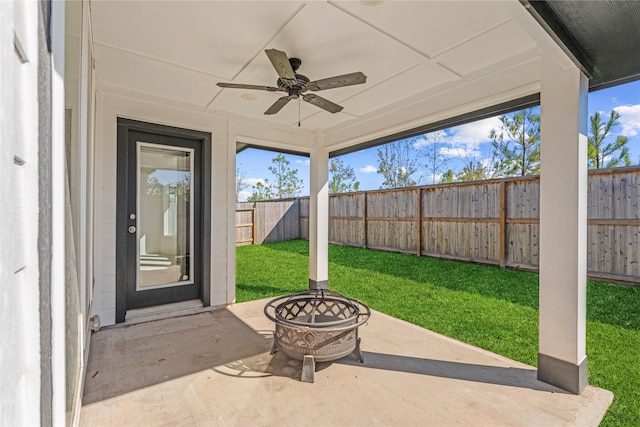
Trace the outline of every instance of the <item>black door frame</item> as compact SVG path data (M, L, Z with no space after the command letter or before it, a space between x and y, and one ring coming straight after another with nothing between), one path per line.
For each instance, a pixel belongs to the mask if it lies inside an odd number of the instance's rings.
M201 203L201 210L200 221L194 225L202 237L200 246L202 267L202 276L201 280L202 292L201 298L204 306L210 306L211 243L211 134L203 132L156 124L121 118L117 118L117 172L116 221L116 323L121 323L125 321L127 309L127 259L138 254L130 254L130 249L127 243L129 235L127 231L129 218L127 209L128 205L127 195L129 186L127 168L129 166L128 151L129 133L134 132L142 132L197 141L202 142L202 157L201 162L202 172L200 197Z

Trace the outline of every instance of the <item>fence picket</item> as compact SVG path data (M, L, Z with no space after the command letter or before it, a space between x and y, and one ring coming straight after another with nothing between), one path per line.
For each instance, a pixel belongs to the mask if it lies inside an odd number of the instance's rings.
M329 242L339 244L477 262L526 269L537 269L539 257L539 176L426 186L391 190L382 190L330 195ZM587 211L588 216L587 259L590 277L623 282L640 283L640 166L589 172ZM237 204L236 219L236 243L241 244L252 241L256 243L309 238L309 197L294 199Z

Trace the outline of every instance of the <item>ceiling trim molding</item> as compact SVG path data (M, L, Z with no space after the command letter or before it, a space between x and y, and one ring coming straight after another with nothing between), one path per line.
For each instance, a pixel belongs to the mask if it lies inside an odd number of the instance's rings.
M102 42L94 42L93 45L99 49L109 49L127 54L132 56L141 58L148 61L160 63L180 69L186 70L208 76L222 81L225 78L201 69L200 69L181 64L171 61L166 60L153 56L149 55L133 50L117 46Z

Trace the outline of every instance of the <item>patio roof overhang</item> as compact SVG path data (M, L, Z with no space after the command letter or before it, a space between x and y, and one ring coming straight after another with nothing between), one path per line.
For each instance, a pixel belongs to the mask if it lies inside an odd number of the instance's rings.
M540 24L564 49L582 69L590 79L589 86L590 90L596 90L633 81L640 79L640 3L632 0L607 0L588 2L550 0L545 1L520 0L524 6Z
M92 15L97 76L104 92L113 88L236 119L239 147L271 145L264 128L295 135L293 146L277 148L308 154L315 134L324 134L323 144L329 152L348 152L418 128L425 132L453 118L463 117L471 121L474 112L537 95L540 91L542 53L563 49L590 78L591 90L640 78L640 4L633 1L579 2L511 1L495 2L377 2L331 1L255 2L249 8L246 2L92 2ZM302 60L300 72L314 79L357 71L365 72L368 83L325 91L322 95L345 108L334 115L307 103L290 103L277 114L266 117L263 113L280 95L269 92L217 88L217 81L275 86L276 75L263 50L274 47Z
M119 2L95 1L91 3L97 91L119 98L103 108L109 121L124 111L135 119L150 118L169 125L219 132L213 137L219 159L218 218L232 217L233 147L256 146L310 155L309 286L328 287L328 159L331 154L345 153L419 130L423 132L528 105L540 99L542 107L540 227L540 346L538 378L579 394L587 384L587 361L585 349L586 303L587 166L586 147L588 76L594 89L640 77L637 55L632 55L640 44L639 26L633 24L640 14L640 2L608 2L607 18L600 23L600 2L581 2L577 7L554 1L545 6L517 1L424 2L368 1L354 1L230 2ZM263 50L273 47L303 60L300 71L314 80L362 70L368 77L366 84L327 90L326 98L345 107L334 115L306 103L285 106L277 115L264 116L264 112L278 97L270 92L250 91L218 88L217 81L273 86L277 77ZM612 49L614 61L601 61L602 49ZM235 284L229 283L222 293L228 300ZM104 140L113 139L107 123ZM142 102L130 108L132 98Z

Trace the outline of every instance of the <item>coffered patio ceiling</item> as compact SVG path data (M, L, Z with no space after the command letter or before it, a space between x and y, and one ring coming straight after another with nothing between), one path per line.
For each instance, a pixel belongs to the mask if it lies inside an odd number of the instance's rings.
M202 108L269 126L297 128L299 113L303 132L322 130L328 148L341 149L389 132L397 132L490 106L497 103L538 93L542 51L560 51L551 37L519 1L361 1L229 1L95 1L91 3L95 45L96 71L99 81L105 86L161 98L171 103ZM359 71L368 77L365 84L322 91L322 96L345 107L342 112L332 114L307 103L290 102L277 114L266 117L263 113L282 93L218 88L216 82L225 82L276 86L277 75L264 51L272 47L302 60L299 72L314 80Z

